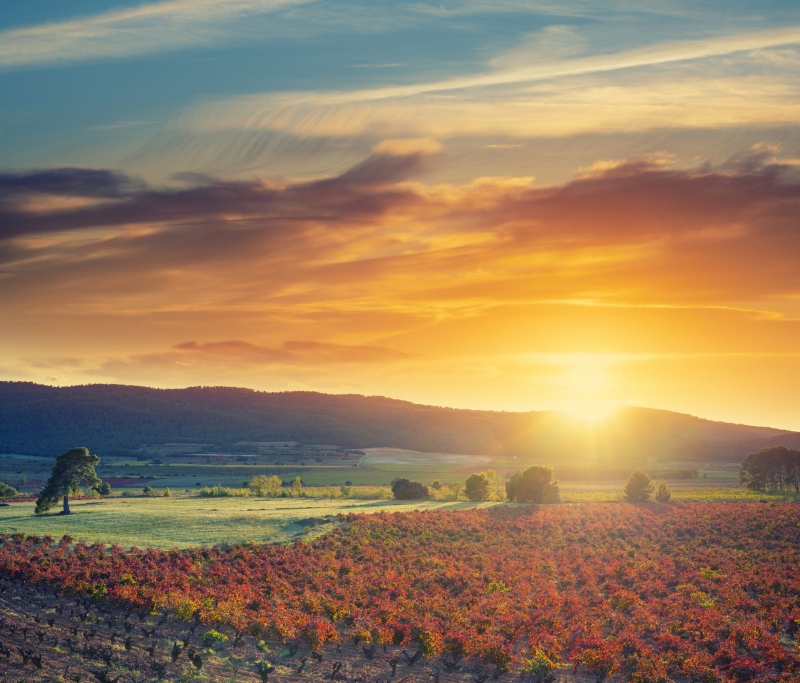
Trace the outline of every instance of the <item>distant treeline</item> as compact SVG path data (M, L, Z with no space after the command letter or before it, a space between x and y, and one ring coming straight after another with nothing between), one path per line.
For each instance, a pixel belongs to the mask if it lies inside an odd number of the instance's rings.
M377 396L333 395L310 392L265 392L223 387L201 387L165 390L123 385L96 385L53 387L21 382L0 382L0 452L55 455L74 445L86 446L97 455L130 454L148 445L170 443L209 443L219 451L236 452L238 442L296 441L302 444L335 444L344 448L391 447L418 451L508 456L578 462L587 458L614 466L638 465L651 459L684 460L702 444L714 444L712 459L739 459L759 448L774 445L800 445L800 435L777 430L714 422L676 413L642 408L625 407L604 424L590 427L553 412L503 412L464 410L421 405ZM751 445L743 452L739 444L744 441Z
M775 492L800 492L800 450L794 450L783 447L774 447L761 450L748 456L743 462L740 469L740 482L749 489L753 490Z

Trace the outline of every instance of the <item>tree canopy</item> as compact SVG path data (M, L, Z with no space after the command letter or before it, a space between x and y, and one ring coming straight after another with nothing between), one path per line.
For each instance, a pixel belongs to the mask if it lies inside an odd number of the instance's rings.
M465 491L468 499L473 502L479 502L487 500L489 496L490 480L485 473L474 473L467 478L465 484Z
M665 480L660 480L657 485L655 491L655 499L659 502L668 502L671 498L671 492Z
M540 465L534 465L513 475L506 485L506 490L509 501L536 503L553 503L561 500L557 482L554 478L553 468Z
M277 497L280 494L282 486L282 481L278 476L256 475L252 480L249 485L250 490L257 496Z
M640 470L636 470L630 476L625 485L623 494L625 502L644 502L650 500L654 493L655 486L651 477L646 473Z
M4 498L7 497L14 497L18 495L18 490L4 482L0 482L0 497Z
M420 482L410 480L406 478L399 478L392 481L391 487L395 499L402 500L415 500L428 498L429 494L428 488Z
M69 495L77 493L82 485L88 485L92 487L100 486L102 482L95 472L95 468L100 461L98 456L90 454L88 449L84 447L70 449L57 457L51 474L45 486L41 491L36 504L35 513L41 514L47 511L59 502L59 498L63 497L63 509L62 514L70 514L69 503Z
M780 446L763 449L746 457L740 468L740 483L744 485L751 490L777 492L791 491L800 492L800 450L795 450Z

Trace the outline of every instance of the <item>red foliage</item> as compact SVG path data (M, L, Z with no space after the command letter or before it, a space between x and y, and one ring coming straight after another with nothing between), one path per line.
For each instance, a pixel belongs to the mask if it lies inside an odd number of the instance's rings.
M586 667L600 678L616 672L628 681L659 682L678 674L699 681L796 681L800 676L800 655L794 643L800 627L800 504L688 503L665 506L601 504L402 513L350 516L341 528L310 544L298 542L291 546L240 546L169 551L109 548L43 538L6 536L0 552L0 574L38 583L60 583L66 591L162 611L175 609L182 618L225 622L241 630L287 641L302 640L313 646L347 636L378 644L417 642L426 654L452 652L483 657L503 667L516 667L535 650L553 659Z

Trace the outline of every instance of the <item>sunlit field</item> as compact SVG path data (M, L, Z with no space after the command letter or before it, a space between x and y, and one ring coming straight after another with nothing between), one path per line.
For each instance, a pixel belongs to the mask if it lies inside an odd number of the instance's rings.
M56 538L68 534L91 543L119 544L123 546L170 548L252 541L260 543L286 542L298 538L323 532L342 514L445 508L451 509L472 506L465 502L456 503L435 501L406 503L392 500L317 499L311 498L281 499L175 497L171 498L112 498L100 501L76 501L71 503L72 514L67 517L51 514L35 517L32 503L16 503L0 509L0 533L48 534Z

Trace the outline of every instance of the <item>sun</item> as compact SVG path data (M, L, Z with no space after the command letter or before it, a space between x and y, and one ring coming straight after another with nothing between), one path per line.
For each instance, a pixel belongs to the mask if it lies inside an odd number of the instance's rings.
M618 402L610 400L584 400L577 399L565 401L560 408L560 412L575 420L579 421L588 425L595 425L600 423L612 416L620 406Z
M614 389L615 377L613 359L603 355L587 354L581 354L570 357L567 361L565 371L559 378L560 387L563 398L560 402L560 411L575 419L588 424L596 424L611 416L619 406L619 402L610 397Z

